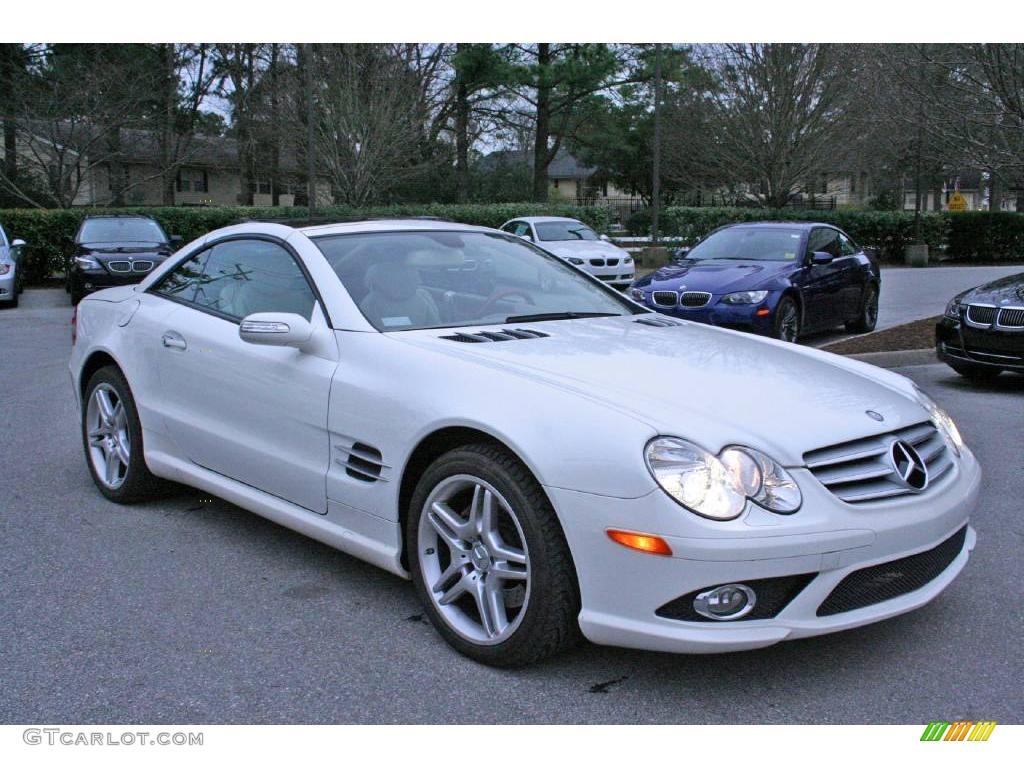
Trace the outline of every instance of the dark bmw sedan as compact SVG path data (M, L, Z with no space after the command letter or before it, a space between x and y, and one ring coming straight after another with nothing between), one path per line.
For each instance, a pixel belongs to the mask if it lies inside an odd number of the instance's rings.
M936 347L938 356L958 373L970 379L984 379L996 377L1004 370L1024 373L1024 273L1009 276L958 294L948 303L943 317L936 327Z
M180 237L169 238L154 219L140 215L89 215L83 220L73 241L73 250L68 260L66 286L73 304L77 304L85 294L108 287L139 282L155 267L172 253L172 242L180 241Z
M877 322L880 276L877 262L842 231L828 224L759 222L730 225L714 231L691 249L678 252L672 264L632 283L631 298L662 313L719 326L748 331L792 342L807 333L826 330L844 324L849 331L861 333L873 330Z

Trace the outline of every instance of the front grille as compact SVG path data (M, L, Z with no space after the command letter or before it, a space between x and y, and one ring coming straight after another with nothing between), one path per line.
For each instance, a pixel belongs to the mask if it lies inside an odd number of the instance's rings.
M153 267L153 261L134 261L133 264L133 271L138 273L147 272Z
M877 435L811 451L804 454L804 462L817 479L838 498L847 503L854 504L921 492L904 484L899 477L890 455L891 446L896 440L911 444L926 465L928 472L928 483L924 491L953 467L953 459L939 431L929 422L922 422L894 432Z
M989 326L993 323L996 313L996 308L992 306L974 305L972 304L967 306L966 318L969 323L982 326Z
M746 615L733 621L741 621L773 618L795 598L810 582L817 574L811 573L782 577L736 581L750 587L755 592L755 604L753 610ZM693 608L693 600L701 593L718 585L710 585L670 601L656 610L656 615L666 618L684 621L719 623L719 620L708 618L696 612Z
M1024 328L1024 308L1002 308L999 312L996 324L1000 327L1007 328Z
M610 258L606 260L606 262L607 266L611 267L613 266L617 266L619 262L619 258Z
M132 265L130 261L124 260L126 261L111 261L107 263L108 269L112 272L130 272L132 268Z
M931 550L907 557L854 571L845 577L833 590L817 610L817 616L829 616L869 606L907 594L921 588L939 576L963 550L967 529L965 525L952 536Z
M705 292L688 291L681 294L680 299L680 305L684 307L693 308L704 307L710 300L712 294Z
M675 291L654 291L652 294L653 303L658 306L667 307L673 307L677 305L679 297Z
M598 258L594 258L590 259L591 266L600 267L605 266L605 260Z

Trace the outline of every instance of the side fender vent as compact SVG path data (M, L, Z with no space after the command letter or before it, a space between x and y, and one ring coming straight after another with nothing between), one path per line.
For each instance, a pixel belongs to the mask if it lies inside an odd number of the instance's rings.
M345 462L346 474L356 479L372 483L382 479L382 472L384 468L381 451L364 443L356 442L348 450L348 456Z
M660 316L645 316L634 321L637 323L655 327L673 327L682 325L682 323Z
M548 338L549 334L530 329L516 328L518 329L503 329L499 331L483 331L475 333L459 332L452 335L441 336L442 339L465 343L479 343L527 339Z

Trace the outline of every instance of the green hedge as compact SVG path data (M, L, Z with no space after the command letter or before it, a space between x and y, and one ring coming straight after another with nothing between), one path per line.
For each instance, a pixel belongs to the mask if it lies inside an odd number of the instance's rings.
M960 260L993 261L1018 261L1024 259L1024 213L972 211L948 214L950 225L947 253L950 257Z
M844 230L857 242L875 249L881 260L902 261L905 246L914 241L914 216L913 212L870 211L850 209L818 210L791 209L775 210L755 208L710 208L668 207L662 211L659 221L660 232L666 238L676 240L683 245L690 245L716 228L725 224L748 221L817 221L834 224ZM922 236L933 252L939 252L945 247L952 217L965 214L929 214L922 216ZM632 234L647 234L650 226L650 213L646 210L634 215L629 221L628 228ZM1024 256L1024 251L1018 251L1017 256Z
M169 235L180 235L188 242L215 229L246 219L287 218L307 218L308 210L304 208L184 207L158 207L154 208L94 209L18 209L0 210L0 220L9 236L26 240L25 265L27 283L37 283L54 274L63 272L70 244L82 218L88 214L139 213L154 217ZM429 216L470 224L497 228L511 218L529 215L559 215L580 219L599 231L606 231L608 223L607 211L601 208L551 204L526 203L510 204L465 204L400 205L368 208L334 207L316 210L316 217L340 219Z

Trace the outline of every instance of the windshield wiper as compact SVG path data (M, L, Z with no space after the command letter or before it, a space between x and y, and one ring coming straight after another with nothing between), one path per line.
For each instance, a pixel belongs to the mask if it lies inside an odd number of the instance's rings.
M504 322L506 323L527 322L536 322L554 320L574 319L600 317L621 316L619 313L603 312L569 312L556 312L516 315L507 317Z

